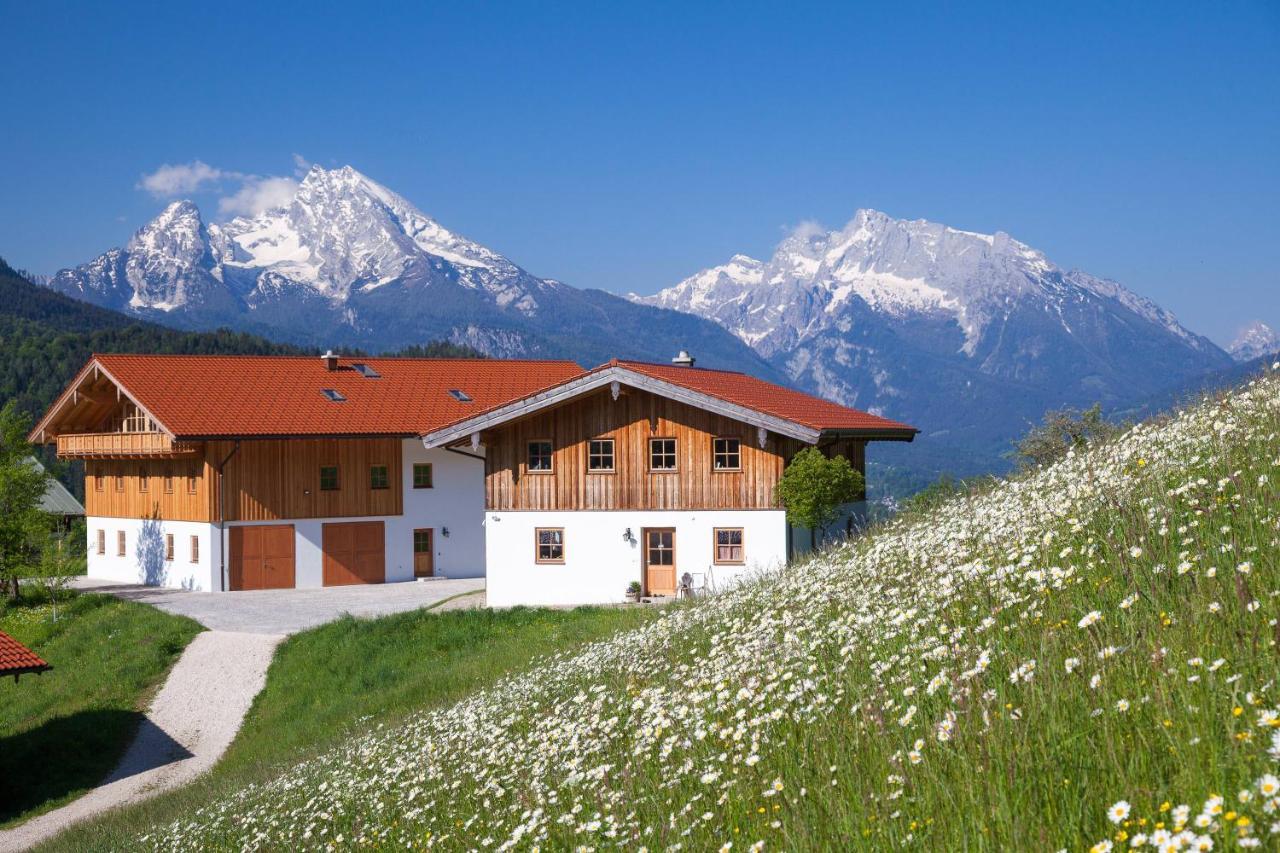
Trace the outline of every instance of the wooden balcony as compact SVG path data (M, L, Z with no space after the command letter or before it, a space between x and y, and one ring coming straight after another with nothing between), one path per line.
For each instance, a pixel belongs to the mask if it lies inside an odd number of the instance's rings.
M177 442L164 433L148 432L129 433L101 433L67 434L57 436L57 455L63 458L176 458L197 455L200 449L199 444Z

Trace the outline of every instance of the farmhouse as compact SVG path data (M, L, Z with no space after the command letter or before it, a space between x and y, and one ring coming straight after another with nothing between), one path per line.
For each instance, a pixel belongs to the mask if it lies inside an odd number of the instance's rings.
M695 586L723 585L746 572L780 565L805 544L775 499L774 489L789 459L808 445L844 455L862 471L869 440L912 440L915 429L735 372L696 368L687 357L669 365L614 361L586 372L570 361L313 357L97 355L88 362L33 430L32 441L56 444L59 457L84 460L89 576L209 591L304 587L401 581L434 576L485 577L491 606L620 601L633 580L649 595L673 595L687 574Z

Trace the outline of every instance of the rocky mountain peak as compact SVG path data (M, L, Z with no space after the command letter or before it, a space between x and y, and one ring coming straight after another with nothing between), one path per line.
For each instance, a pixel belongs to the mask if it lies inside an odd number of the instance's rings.
M1264 322L1254 321L1243 328L1226 350L1238 363L1248 361L1280 352L1280 335Z

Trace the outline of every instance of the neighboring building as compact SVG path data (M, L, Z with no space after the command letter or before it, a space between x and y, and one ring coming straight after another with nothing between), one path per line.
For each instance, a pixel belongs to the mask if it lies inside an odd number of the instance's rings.
M672 595L687 572L700 587L785 563L793 549L792 536L773 491L789 458L807 445L842 454L863 471L868 440L912 440L914 428L733 372L616 361L587 372L567 361L109 355L93 357L33 431L33 442L57 441L59 456L85 459L90 576L204 590L296 587L486 575L491 606L621 601L629 582L640 581L649 595Z
M53 669L50 665L29 649L4 632L0 632L0 677L12 675L16 682L21 674L32 673L38 674Z
M85 517L85 507L55 478L50 476L45 493L41 500L40 509L46 513L59 519L61 529L68 531L75 519ZM29 462L43 469L43 465L35 457L30 457Z

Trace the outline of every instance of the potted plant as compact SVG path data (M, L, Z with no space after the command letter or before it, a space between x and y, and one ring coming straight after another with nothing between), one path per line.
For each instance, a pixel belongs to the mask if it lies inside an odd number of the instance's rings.
M640 602L642 590L639 581L633 581L627 586L626 593L628 598L634 602Z

